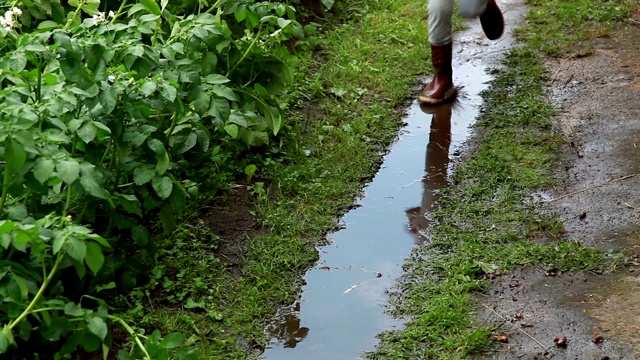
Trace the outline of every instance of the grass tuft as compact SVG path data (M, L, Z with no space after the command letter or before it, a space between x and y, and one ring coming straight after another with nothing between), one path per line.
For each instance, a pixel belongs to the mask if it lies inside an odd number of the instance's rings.
M634 0L607 0L603 1L591 0L527 0L530 8L527 18L527 26L520 29L517 34L520 39L527 42L527 45L541 51L547 56L560 57L575 54L584 56L591 53L592 41L595 39L609 36L617 23L630 17L638 8L638 2Z

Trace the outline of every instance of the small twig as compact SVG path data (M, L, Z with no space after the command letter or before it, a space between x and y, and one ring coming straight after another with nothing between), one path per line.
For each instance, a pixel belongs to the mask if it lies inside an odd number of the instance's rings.
M606 181L586 188L576 191L548 200L542 201L546 203L552 202L566 197L567 197L599 187L607 184L624 180L635 176L640 175L640 173L636 173L634 174L626 175L618 178L612 179Z
M578 53L576 52L571 55L563 60L559 67L552 78L550 84L553 84L557 76L567 62L571 59L577 56Z
M506 322L512 325L513 327L521 332L526 335L533 340L541 347L545 350L548 348L543 345L543 344L531 335L522 329L518 327L510 322L508 322L506 318L495 311L495 310L484 304L482 304L483 306L502 319Z

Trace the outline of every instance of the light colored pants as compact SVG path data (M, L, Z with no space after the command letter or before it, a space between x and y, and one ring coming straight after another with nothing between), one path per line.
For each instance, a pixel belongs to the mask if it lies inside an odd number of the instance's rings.
M454 0L429 0L428 7L428 18L429 40L432 45L443 45L452 41L452 19L454 8ZM458 14L465 18L474 18L483 14L487 5L487 0L458 0L459 7Z

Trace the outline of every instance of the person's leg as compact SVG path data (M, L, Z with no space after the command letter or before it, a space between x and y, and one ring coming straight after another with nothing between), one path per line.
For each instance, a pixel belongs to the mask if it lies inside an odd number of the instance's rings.
M431 46L432 58L432 62L434 69L434 75L432 80L421 92L418 98L419 103L436 104L449 100L455 96L455 90L452 79L452 19L454 7L453 0L430 0L428 8L428 17L429 39Z
M429 41L431 45L444 45L450 43L452 40L452 18L454 10L454 0L429 0L428 5L428 19Z
M475 18L480 16L484 13L487 6L488 0L458 0L458 13L461 17L468 18Z

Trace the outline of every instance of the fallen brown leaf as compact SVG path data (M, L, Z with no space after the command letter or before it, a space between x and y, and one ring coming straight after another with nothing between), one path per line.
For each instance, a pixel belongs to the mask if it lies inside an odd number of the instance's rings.
M508 343L509 340L508 336L503 334L504 335L499 335L494 337L495 340L500 342L503 343Z
M523 313L519 311L517 313L516 311L515 318L518 319L522 319L523 317Z
M604 337L600 335L596 336L595 336L592 341L597 344L599 344L603 343L604 339Z
M555 344L560 347L563 347L567 345L567 337L557 337L559 338L555 338L554 341Z

